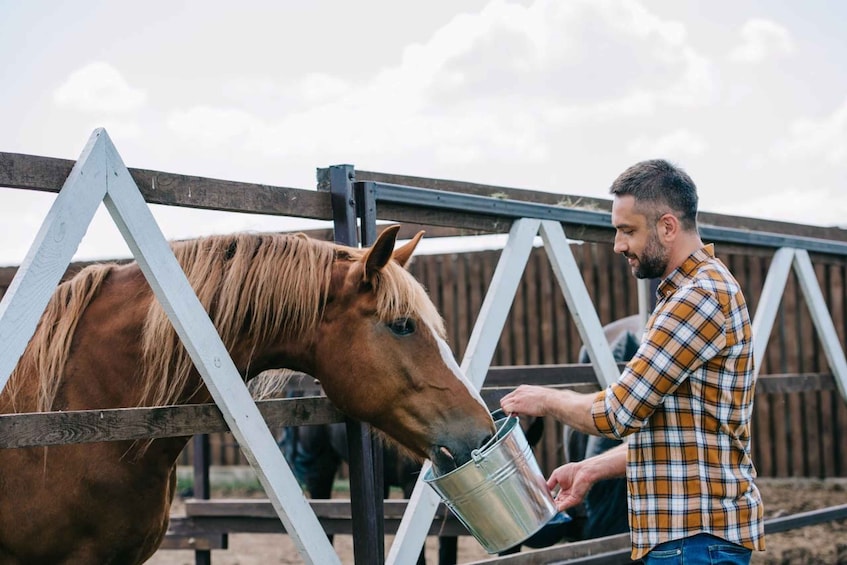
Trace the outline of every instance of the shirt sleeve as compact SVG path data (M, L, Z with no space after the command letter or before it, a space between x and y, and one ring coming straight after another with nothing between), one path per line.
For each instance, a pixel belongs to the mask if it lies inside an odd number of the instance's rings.
M596 396L592 408L592 414L595 426L601 435L619 439L642 428L668 395L672 394L689 375L722 351L726 344L725 323L726 317L716 296L700 287L678 289L653 315L641 345L619 379Z

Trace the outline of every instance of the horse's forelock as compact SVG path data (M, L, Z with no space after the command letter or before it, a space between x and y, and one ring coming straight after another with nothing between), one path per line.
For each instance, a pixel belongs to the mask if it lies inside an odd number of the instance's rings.
M391 260L380 272L376 283L377 303L377 311L381 319L387 322L395 319L415 316L436 332L439 337L445 338L446 334L443 319L423 287L406 269Z
M376 296L376 303L377 315L382 321L387 322L406 317L417 317L428 326L434 329L438 336L442 338L447 337L443 319L421 283L404 267L392 260L377 272L373 285ZM339 260L356 261L363 261L367 250L338 246L336 250L336 255Z

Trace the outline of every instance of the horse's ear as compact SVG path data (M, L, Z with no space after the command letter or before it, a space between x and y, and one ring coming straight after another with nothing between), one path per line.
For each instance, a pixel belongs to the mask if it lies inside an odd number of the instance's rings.
M392 256L394 260L398 262L401 266L405 267L425 232L420 230L410 241L395 251Z
M380 233L375 242L368 250L364 258L365 265L364 280L372 280L374 275L383 268L391 260L397 234L400 228L400 225L393 225L386 228Z

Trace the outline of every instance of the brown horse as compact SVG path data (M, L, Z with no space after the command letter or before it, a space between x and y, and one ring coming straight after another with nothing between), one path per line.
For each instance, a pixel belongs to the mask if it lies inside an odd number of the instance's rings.
M171 247L245 380L271 368L288 368L310 374L320 381L328 397L349 416L372 423L418 459L429 458L444 472L469 460L471 451L483 444L493 431L493 422L478 393L464 380L445 340L442 320L420 284L404 268L423 233L395 251L396 226L384 230L372 248L362 250L313 240L301 235L241 234L180 242ZM0 399L0 413L91 409L209 402L211 397L137 265L94 265L58 287ZM0 563L134 564L143 562L155 552L166 531L175 484L175 463L188 437L136 442L123 441L0 450Z

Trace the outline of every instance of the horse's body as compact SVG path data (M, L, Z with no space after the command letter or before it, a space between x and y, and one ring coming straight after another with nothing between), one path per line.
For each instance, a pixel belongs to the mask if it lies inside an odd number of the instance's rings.
M245 381L267 369L288 368L310 374L320 381L328 397L349 416L369 422L396 441L414 458L429 458L443 472L462 464L493 432L493 423L481 399L462 378L445 342L442 322L422 287L403 269L421 236L394 252L396 228L388 228L368 251L343 247L298 236L268 235L221 236L174 244L174 251ZM140 442L114 442L0 450L0 564L70 563L123 565L143 562L154 553L166 531L175 482L175 462L189 438L183 437ZM137 265L91 267L59 287L0 399L0 413L107 408L209 402L209 394Z

